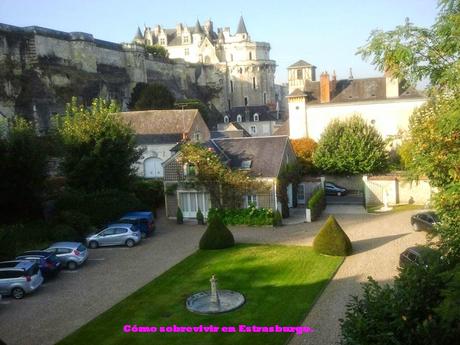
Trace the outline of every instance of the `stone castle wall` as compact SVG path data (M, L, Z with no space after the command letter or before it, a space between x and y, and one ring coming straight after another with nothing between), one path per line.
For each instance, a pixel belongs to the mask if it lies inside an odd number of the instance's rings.
M145 53L142 47L129 44L120 44L94 39L92 35L84 33L68 33L37 27L21 28L0 23L0 112L7 116L18 114L35 121L40 129L48 129L50 116L54 113L62 113L71 97L76 96L87 103L94 97L108 97L117 99L125 110L134 86L139 82L159 82L168 87L178 99L185 98L198 98L206 102L212 102L220 112L226 109L225 73L211 66L196 65L177 61L162 60Z

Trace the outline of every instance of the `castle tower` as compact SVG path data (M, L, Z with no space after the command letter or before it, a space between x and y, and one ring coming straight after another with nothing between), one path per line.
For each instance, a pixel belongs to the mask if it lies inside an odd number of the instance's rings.
M144 44L144 36L143 36L141 31L139 27L138 26L136 34L133 40L133 43L142 44L140 45Z
M293 64L288 67L288 84L289 88L288 92L291 93L297 89L304 91L306 82L311 81L316 81L316 67L307 62L303 60L300 60Z
M297 88L296 90L287 96L288 100L289 117L290 139L298 139L308 137L306 111L307 96L304 92Z
M234 36L239 36L241 40L248 41L250 40L249 37L243 17L241 16L239 20L238 26L237 28L236 35Z

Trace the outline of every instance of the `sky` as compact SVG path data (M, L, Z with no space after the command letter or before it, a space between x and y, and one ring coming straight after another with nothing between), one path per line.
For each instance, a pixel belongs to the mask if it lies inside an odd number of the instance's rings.
M167 28L174 28L178 22L192 26L198 18L202 24L209 18L213 21L215 30L219 27L230 27L232 34L236 31L239 18L242 14L251 39L257 41L269 42L271 46L270 58L277 62L276 83L287 83L287 67L300 59L317 66L317 75L324 71L331 73L335 70L338 78L347 78L351 67L355 78L361 78L381 75L370 63L362 60L360 56L355 55L357 48L365 44L371 31L375 29L390 30L403 23L408 16L415 25L430 27L434 22L437 11L437 0L331 0L327 1L309 0L260 1L238 0L227 1L209 0L188 1L184 0L163 1L145 0L0 0L0 22L21 27L35 25L68 32L77 31L91 33L95 38L115 42L130 42L134 37L137 27L160 25Z

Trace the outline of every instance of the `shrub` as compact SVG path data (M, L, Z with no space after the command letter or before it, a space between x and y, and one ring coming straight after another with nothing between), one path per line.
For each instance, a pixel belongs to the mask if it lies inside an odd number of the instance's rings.
M181 207L178 207L176 213L176 218L177 224L183 224L183 214L180 208Z
M281 226L282 224L282 217L281 213L277 210L276 210L273 215L272 224L274 226Z
M313 243L313 247L315 251L321 254L336 256L346 256L351 254L352 250L352 245L350 240L346 234L342 229L333 216L329 216L329 217L315 238Z
M50 229L48 233L48 240L51 241L81 241L82 239L81 237L76 230L69 225L65 224L57 224L57 225L51 228Z
M203 225L204 223L204 218L203 214L200 209L199 207L197 212L196 217L198 224Z
M208 226L205 232L201 238L199 244L199 248L204 250L215 249L222 249L232 247L235 243L233 235L230 231L224 224L220 218L214 216L208 219Z
M79 240L83 240L88 234L94 231L94 229L91 223L91 220L89 216L77 210L67 210L61 212L55 222L57 227L59 225L64 225L73 229Z
M229 225L249 225L253 226L268 225L272 225L273 223L274 213L272 209L262 208L258 208L252 204L248 208L228 209L219 209L213 208L208 211L208 218L215 216L220 218L224 224Z
M309 200L307 206L309 210L310 208L311 214L311 220L313 221L319 218L319 217L326 206L326 202L325 193L324 189L320 188L315 192Z
M299 139L291 139L291 143L297 158L298 162L302 169L302 174L306 174L314 172L315 168L313 162L313 154L317 147L317 143L313 139L309 138L303 138Z
M137 198L145 205L147 206L149 210L154 210L162 205L164 201L164 191L163 182L158 180L144 179L138 179L133 185L132 190Z

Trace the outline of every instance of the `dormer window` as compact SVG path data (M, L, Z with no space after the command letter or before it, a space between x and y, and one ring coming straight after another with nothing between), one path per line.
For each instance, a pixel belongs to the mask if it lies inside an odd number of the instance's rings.
M185 36L183 36L183 44L188 44L189 42L189 36L187 35Z
M166 43L166 42L165 38L160 38L159 43L161 45L165 45Z
M260 121L259 120L259 114L257 113L256 112L253 116L253 118L254 122Z
M237 117L237 121L238 123L242 122L242 118L241 114L238 114Z
M252 164L252 161L250 160L243 160L241 163L241 169L250 169Z
M185 165L184 163L184 176L196 176L196 169L195 165L194 165L190 163L186 163Z
M199 132L195 132L193 136L194 140L195 141L199 142L201 139L201 133Z
M229 123L229 118L226 114L224 117L224 123Z

